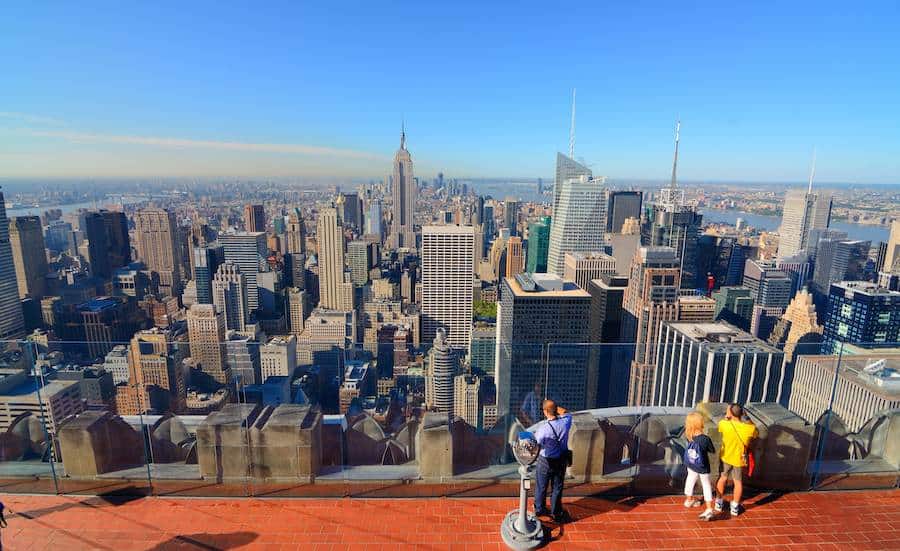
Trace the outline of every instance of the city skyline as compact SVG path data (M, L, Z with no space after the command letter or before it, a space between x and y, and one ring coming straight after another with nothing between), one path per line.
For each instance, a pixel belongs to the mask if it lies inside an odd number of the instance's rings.
M89 10L76 28L68 8L15 7L9 20L18 22L0 37L0 48L16 51L7 70L14 84L0 92L4 109L0 114L0 177L308 176L313 177L372 177L384 174L397 132L404 120L419 174L452 173L460 177L546 176L552 173L552 151L568 151L572 88L578 88L576 158L585 158L595 174L618 178L664 179L670 163L670 125L679 117L684 123L680 171L684 180L804 182L813 146L818 150L817 182L900 183L896 102L891 99L899 78L888 69L900 43L891 31L897 8L885 2L848 18L839 4L754 9L753 14L709 7L576 7L570 10L498 12L510 25L490 26L491 12L477 22L452 8L360 7L350 15L296 5L268 13L216 6L217 18L208 18L205 9L155 12L155 7L141 7L127 20L114 11ZM565 31L568 40L524 39L515 29L539 22ZM400 88L388 68L399 59L409 68ZM365 28L378 26L380 38L372 48ZM605 31L601 41L595 37L598 22ZM168 32L166 41L157 40L161 29Z

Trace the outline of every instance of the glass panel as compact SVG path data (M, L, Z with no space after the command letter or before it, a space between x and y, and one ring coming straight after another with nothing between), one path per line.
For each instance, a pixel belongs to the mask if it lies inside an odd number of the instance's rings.
M0 383L3 406L0 410L0 491L12 493L54 493L58 492L54 472L58 467L55 452L51 443L56 419L50 412L61 413L59 409L53 410L47 402L43 374L36 368L35 361L36 348L28 341L0 341Z
M806 377L819 376L821 389L815 411L811 415L820 412L815 420L816 432L816 455L811 467L812 487L820 490L843 489L890 488L896 486L900 469L900 459L895 448L900 435L900 412L896 408L900 379L900 348L895 344L880 342L868 343L836 344L836 349L827 361L815 361L815 357L803 358Z
M136 414L145 412L145 398L137 390L133 365L129 357L129 342L106 340L106 333L98 332L92 340L74 341L49 341L45 351L39 342L34 345L39 348L35 366L44 376L43 395L45 403L49 404L51 427L58 459L56 471L59 492L111 496L148 495L152 492L148 459L147 420ZM106 368L107 356L111 359L110 368ZM126 377L126 382L115 383Z
M624 343L496 343L496 329L477 328L469 350L454 350L438 340L423 344L394 331L376 335L377 341L342 347L331 344L297 346L295 336L257 337L229 332L226 341L192 349L183 326L137 332L131 342L105 342L100 350L78 340L43 343L39 339L4 343L2 355L7 412L0 467L0 482L8 492L213 496L508 496L516 493L518 473L509 443L521 432L543 422L542 401L549 397L576 415L569 442L575 458L567 479L571 495L613 491L646 493L679 492L684 481L685 416L694 409L705 415L707 432L720 450L719 424L730 402L741 403L760 434L752 446L757 469L747 485L761 490L893 487L898 473L892 445L898 425L892 408L900 351L884 343L823 345L816 336L730 341L718 333L688 334L674 324L664 323L655 345ZM718 454L711 458L713 474L718 472Z

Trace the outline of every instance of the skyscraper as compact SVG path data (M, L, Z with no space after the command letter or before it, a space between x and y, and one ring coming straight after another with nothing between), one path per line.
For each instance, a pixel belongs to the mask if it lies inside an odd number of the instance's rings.
M187 319L191 357L198 366L200 370L220 384L230 384L230 370L226 363L225 324L225 314L217 311L213 304L195 304L188 310Z
M859 344L869 348L886 347L894 347L900 340L900 292L880 288L874 283L862 281L844 281L831 284L828 299L828 308L824 326L823 353L834 353L840 350L841 343Z
M135 216L135 235L138 254L149 270L156 272L159 276L159 290L162 295L177 297L181 291L181 263L180 254L181 248L178 244L178 233L174 213L169 211L157 208L146 208L137 212Z
M497 318L497 347L495 377L498 395L499 415L525 413L533 423L538 420L540 399L548 397L575 410L583 409L593 402L596 385L592 388L588 381L597 379L588 360L590 347L585 345L589 340L590 295L585 291L553 274L526 274L503 279Z
M891 225L889 237L887 244L883 271L891 273L900 273L900 220L894 220Z
M564 271L563 279L574 282L581 288L588 291L591 280L597 279L604 275L613 275L617 273L616 259L605 252L577 252L565 254Z
M565 182L574 179L579 179L583 176L589 179L592 177L592 171L587 167L577 162L573 159L561 153L557 153L553 206L554 217L558 211L559 192L561 191L561 185Z
M343 309L342 286L344 282L344 236L338 221L337 211L333 206L320 210L317 224L318 262L319 271L320 307L331 309Z
M471 372L477 375L483 375L489 373L493 373L495 366L496 342L496 329L492 326L474 328L472 332L469 353L469 363Z
M288 216L288 221L285 234L286 246L287 253L294 254L298 253L302 255L306 253L306 236L305 225L299 209L294 208Z
M788 274L775 268L775 262L747 259L745 265L742 285L749 289L756 305L783 309L787 307L792 297L793 282Z
M628 283L628 277L604 274L590 282L588 291L591 295L590 338L591 346L591 363L597 367L596 402L588 407L611 407L626 405L629 382L629 365L633 344L622 343L623 299Z
M243 213L245 231L250 232L266 232L266 219L264 206L260 204L247 204L244 208L244 215Z
M20 298L30 297L39 301L44 296L46 287L45 280L48 272L48 268L40 218L36 216L26 216L12 219L9 227L10 241L18 286Z
M814 304L812 295L805 289L801 289L792 300L781 319L777 323L768 341L768 343L781 346L784 351L786 363L793 363L795 350L800 354L820 352L823 328L818 322L816 308Z
M347 258L351 273L351 282L355 285L363 286L369 281L369 271L373 264L374 256L374 244L368 241L357 240L349 243L347 247Z
M293 334L288 336L278 336L274 337L260 349L261 380L264 383L269 377L276 376L282 376L293 377L297 364L296 338Z
M109 264L111 273L117 269L128 265L131 261L131 247L128 227L127 218L124 212L118 211L100 210L99 213L103 220L106 232L107 253L109 258Z
M135 302L124 297L98 297L78 305L77 310L81 320L84 338L84 348L90 358L98 358L107 354L115 345L128 340L139 327L141 319Z
M510 237L507 243L506 266L505 277L512 277L519 273L523 272L525 261L522 240L520 237Z
M20 300L15 266L10 238L9 222L7 218L3 193L0 191L0 339L14 338L23 334L25 329L23 312Z
M306 312L306 296L305 291L291 286L287 291L289 329L292 334L299 335L303 330L305 326Z
M214 276L218 268L218 256L215 249L205 244L192 247L193 261L193 279L197 295L197 302L203 304L213 304L212 281ZM224 254L220 247L217 252Z
M97 212L87 212L80 216L80 229L86 239L87 253L87 259L92 274L102 279L108 279L112 273L112 268L109 255L110 245L108 238L106 224L101 213Z
M352 228L359 232L363 229L362 218L362 208L358 192L343 193L343 197L341 219L344 227Z
M504 201L504 226L510 230L510 236L514 237L518 235L518 225L519 201L513 197L507 197Z
M868 258L871 241L820 239L817 245L815 266L812 289L821 296L827 295L831 284L839 281L860 280L865 279L864 271Z
M651 207L641 230L642 241L645 245L670 247L674 249L678 257L681 270L681 286L688 289L701 288L705 282L705 273L698 274L698 240L702 223L702 217L693 205L686 204L684 190L677 187L677 168L679 144L680 121L675 127L675 142L672 173L670 184L660 190L659 198Z
M551 220L549 216L544 216L538 221L533 223L528 226L528 246L526 258L526 271L530 273L546 273L548 257Z
M446 339L445 331L439 328L436 333L430 353L430 359L426 381L426 406L437 411L452 413L455 405L454 396L454 380L457 374L456 356Z
M612 233L621 233L624 223L627 218L633 218L640 219L643 194L643 191L610 191L608 199L607 216L607 232Z
M483 208L483 236L485 249L490 243L496 234L496 226L494 216L494 209L492 205L485 205Z
M423 226L422 232L422 339L426 342L434 341L439 327L447 333L447 341L452 348L468 349L471 335L474 273L473 267L474 245L474 230L472 226L445 225L441 226Z
M238 267L246 282L247 294L247 304L250 312L255 312L260 308L258 281L258 274L267 268L266 259L267 255L266 234L262 232L232 232L219 235L218 242L224 249L224 260L232 262Z
M212 282L212 292L213 302L218 312L224 314L226 323L226 329L238 331L244 331L246 326L250 321L250 313L248 305L246 281L238 266L230 261L225 261L217 270Z
M186 352L179 349L176 343L172 343L172 334L168 331L154 328L136 333L131 340L129 355L131 367L130 385L136 395L134 400L124 400L117 395L117 406L128 404L126 411L118 410L119 415L134 415L153 411L159 413L171 412L180 413L185 408L186 386L185 374L182 362Z
M715 318L724 320L745 331L749 331L755 299L755 294L750 288L739 286L724 286L717 290L712 296L716 303L715 310Z
M712 323L664 322L661 327L655 371L655 388L652 401L653 406L694 407L700 402L771 402L787 404L790 380L784 373L783 352L722 321Z
M789 190L786 194L778 250L778 258L794 256L801 251L808 251L816 244L810 242L810 230L827 228L830 224L832 205L832 193L821 190L813 193L811 180L809 190Z
M657 338L662 321L676 321L678 310L677 301L680 285L680 261L673 247L641 247L635 255L631 265L628 285L624 294L623 342L635 343L634 359L631 364L628 405L650 405L653 392Z
M374 199L369 202L368 211L365 220L365 235L377 236L379 240L383 237L382 218L382 206L381 201Z
M414 225L414 217L417 194L416 182L414 177L411 157L405 146L405 130L401 134L400 147L396 153L393 164L392 195L393 203L392 207L393 211L389 244L391 248L401 248L416 249Z
M605 244L606 213L605 178L589 179L586 175L576 179L571 179L556 185L557 202L554 208L551 225L548 252L548 272L563 276L564 272L564 257L567 252L587 252L601 250Z
M459 417L472 427L483 428L483 405L481 379L478 375L461 374L454 377L454 415Z

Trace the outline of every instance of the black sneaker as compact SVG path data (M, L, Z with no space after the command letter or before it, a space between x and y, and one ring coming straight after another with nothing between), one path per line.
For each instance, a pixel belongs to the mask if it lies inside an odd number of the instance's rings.
M535 510L534 512L534 516L537 517L543 516L546 517L550 516L550 515L549 511L543 510Z
M554 521L555 522L559 524L563 524L569 521L570 517L567 512L563 511L562 513L555 515L552 517Z

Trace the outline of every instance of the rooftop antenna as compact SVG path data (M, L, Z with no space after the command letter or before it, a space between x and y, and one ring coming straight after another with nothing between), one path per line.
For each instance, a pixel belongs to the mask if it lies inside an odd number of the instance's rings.
M405 148L405 117L401 119L401 141L400 148L403 149Z
M677 163L678 159L679 139L680 133L680 119L677 119L675 129L675 144L673 164L672 171L670 188L674 190L676 187Z
M569 158L574 159L575 153L575 124L576 102L576 90L577 89L573 88L572 100L571 115L570 133L569 142Z
M816 159L816 150L814 146L812 154L812 158L810 171L808 185L808 194L812 194L812 189L813 181L815 173Z

